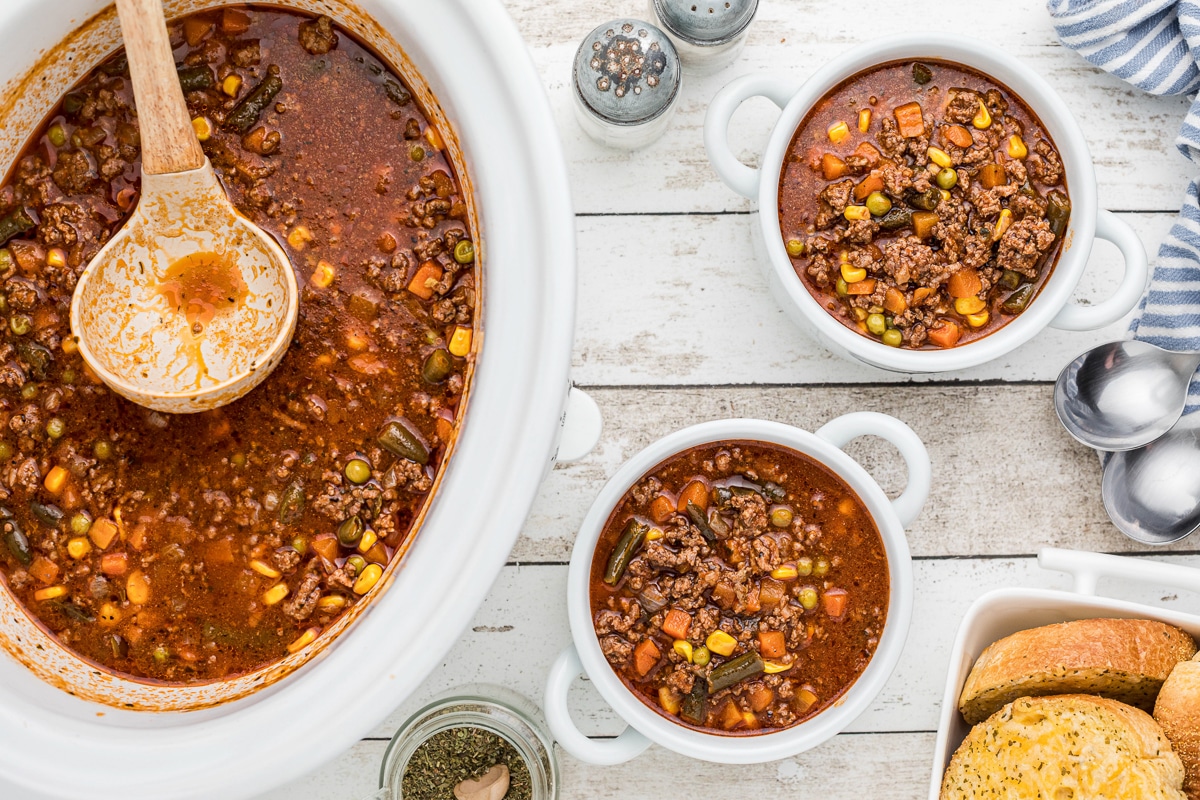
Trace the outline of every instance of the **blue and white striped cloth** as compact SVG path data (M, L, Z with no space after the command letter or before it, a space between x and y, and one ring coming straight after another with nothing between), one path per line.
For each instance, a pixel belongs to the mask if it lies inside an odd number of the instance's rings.
M1048 7L1060 41L1095 65L1154 95L1195 95L1200 88L1200 0L1049 0ZM1195 180L1187 188L1181 213L1158 252L1148 292L1131 327L1133 336L1171 350L1200 350L1200 190ZM1187 158L1200 165L1200 101L1194 99L1175 143ZM1185 414L1200 410L1200 372L1192 382Z

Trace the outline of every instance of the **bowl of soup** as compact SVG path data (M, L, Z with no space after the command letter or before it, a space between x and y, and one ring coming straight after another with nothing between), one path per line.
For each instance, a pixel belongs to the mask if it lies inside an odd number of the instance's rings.
M923 34L888 38L856 47L816 72L803 86L766 76L748 76L732 82L713 99L704 128L711 163L727 186L757 202L765 267L774 296L794 320L837 354L886 369L917 373L962 369L992 360L1023 344L1045 327L1087 331L1113 323L1134 308L1149 276L1145 249L1130 227L1097 205L1094 169L1080 128L1043 78L988 42ZM766 96L783 109L757 170L743 165L733 155L726 137L729 119L740 104L753 96ZM1125 261L1125 274L1111 297L1091 306L1071 301L1097 236L1117 244Z
M841 731L870 705L895 667L909 627L913 589L910 558L904 531L918 516L931 487L928 454L917 436L902 422L879 413L854 413L835 419L814 433L762 420L724 420L696 425L664 437L626 462L598 495L578 534L569 570L567 599L573 642L552 667L543 705L556 740L577 758L594 763L616 763L634 757L653 742L687 756L723 763L754 763L787 757L811 748ZM910 472L906 491L893 501L841 447L854 438L868 434L882 437L898 447ZM571 722L567 689L584 673L629 728L614 739L588 739Z

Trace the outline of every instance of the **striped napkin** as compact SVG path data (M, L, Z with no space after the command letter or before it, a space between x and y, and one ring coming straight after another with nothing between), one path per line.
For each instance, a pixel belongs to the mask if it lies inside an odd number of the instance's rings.
M1095 65L1154 95L1196 94L1200 88L1200 0L1048 0L1048 8L1061 43ZM1200 350L1200 191L1195 180L1187 188L1181 212L1158 253L1148 292L1131 327L1133 337L1173 350ZM1175 142L1185 157L1200 165L1200 100L1193 102ZM1192 381L1185 413L1200 411L1200 372Z

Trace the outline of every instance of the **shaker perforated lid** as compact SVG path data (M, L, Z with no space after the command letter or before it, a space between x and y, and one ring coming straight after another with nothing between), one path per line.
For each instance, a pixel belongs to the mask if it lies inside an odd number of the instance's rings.
M658 117L671 107L678 93L681 77L679 57L669 38L659 29L648 23L633 19L617 19L596 28L581 43L574 62L573 81L578 98L596 116L606 122L618 125L638 125Z
M653 5L658 18L671 34L687 42L701 46L717 46L735 39L744 32L754 18L759 0L653 0Z

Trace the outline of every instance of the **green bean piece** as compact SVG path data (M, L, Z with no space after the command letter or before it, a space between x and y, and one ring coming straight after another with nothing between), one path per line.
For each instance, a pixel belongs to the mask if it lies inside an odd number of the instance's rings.
M19 207L0 218L0 245L5 245L9 240L34 228L35 224L31 217L23 207Z
M1069 198L1062 192L1056 190L1049 192L1046 216L1052 231L1056 237L1061 237L1066 230L1071 211L1071 204Z
M47 371L54 358L50 350L42 344L31 341L19 341L17 345L18 355L28 364L35 379L44 381L47 377Z
M425 466L429 460L429 452L427 447L415 433L405 424L397 420L393 420L386 423L377 437L378 444L396 456L410 460Z
M33 557L29 542L19 524L8 509L2 508L3 516L0 520L0 533L8 550L21 565L27 567L32 564Z
M714 492L715 501L719 507L724 507L728 505L733 495L732 491L726 487L717 487Z
M365 527L360 517L354 516L342 522L339 526L337 532L337 537L340 544L347 548L352 548L357 546L361 539L365 531Z
M1010 290L1014 290L1018 288L1022 281L1022 276L1015 271L1006 269L1002 273L998 282L1000 286Z
M122 659L128 657L128 645L124 638L115 633L110 633L105 638L109 645L113 657L117 659ZM72 604L65 604L77 609L80 610ZM93 617L91 621L95 621Z
M717 540L716 534L709 525L704 511L697 506L694 502L689 501L686 507L687 515L691 521L699 530L702 536L707 542L712 543Z
M444 348L437 348L427 357L422 366L422 377L425 382L432 384L438 384L447 379L452 370L452 362L449 354Z
M941 196L939 190L933 187L923 192L918 192L910 189L905 195L905 199L908 204L914 207L927 211L934 211L941 201Z
M278 75L278 66L272 65L266 78L251 90L235 107L225 119L225 126L241 134L247 133L258 121L264 111L282 88L282 81Z
M892 231L897 230L911 225L912 214L911 210L897 207L893 207L886 215L878 220L881 230Z
M620 580L637 551L645 540L649 527L634 518L630 518L607 563L603 579L605 583L614 587Z
M362 459L356 458L350 460L346 465L344 471L346 478L352 483L358 485L366 483L371 477L371 467L369 463Z
M931 69L925 64L918 62L914 62L912 69L912 73L913 81L919 85L927 85L933 78L933 74Z
M398 105L403 106L409 103L411 99L411 95L408 90L395 80L388 79L384 81L384 88L388 98Z
M43 504L36 501L30 501L30 509L36 518L44 524L50 527L57 527L65 517L65 513L59 508L53 505Z
M892 201L883 192L875 191L868 196L865 202L866 207L872 216L877 217L883 217L892 209Z
M1020 314L1025 310L1034 294L1035 286L1033 283L1026 283L1017 288L1000 306L1001 310L1009 314Z
M761 674L764 670L764 663L758 651L751 650L713 669L708 678L708 687L709 693L715 693L756 675Z
M212 88L216 82L211 69L207 65L191 66L182 66L177 69L177 74L182 89L184 93Z
M471 263L474 259L475 255L475 249L473 243L469 240L465 239L459 241L455 246L453 252L455 261L464 265Z
M707 714L708 687L706 681L697 679L694 683L691 692L682 699L680 710L680 718L695 725L702 725L706 722Z
M71 115L77 114L83 106L84 102L84 98L77 93L71 92L64 97L63 104L63 109L66 114Z
M93 623L97 620L95 617L73 603L59 599L53 599L45 601L45 605L53 608L74 621L86 623Z
M278 509L278 518L281 525L289 526L299 522L304 513L306 501L303 482L297 478L290 482L285 489L281 498Z

